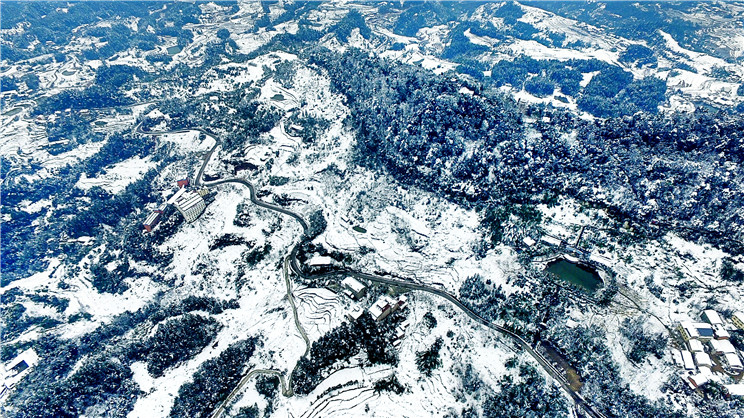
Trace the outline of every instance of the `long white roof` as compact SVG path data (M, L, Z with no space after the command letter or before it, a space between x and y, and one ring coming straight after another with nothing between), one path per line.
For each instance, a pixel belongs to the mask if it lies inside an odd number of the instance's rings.
M681 350L682 358L685 369L690 370L695 370L695 365L693 359L693 358L690 352L686 350Z
M736 350L730 341L726 340L714 340L709 341L709 343L713 349L717 352L724 353L736 353Z

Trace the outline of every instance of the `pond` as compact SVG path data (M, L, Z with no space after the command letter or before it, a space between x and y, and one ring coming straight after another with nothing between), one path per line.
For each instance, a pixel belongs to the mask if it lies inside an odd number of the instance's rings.
M367 231L366 229L361 227L362 226L354 226L352 229L357 232L362 233L366 233Z
M276 101L284 101L285 99L283 95L281 94L276 94L270 98L273 100Z
M75 74L76 72L77 71L69 70L64 70L62 73L62 75L67 76L71 76Z
M167 48L167 53L172 56L173 55L177 54L182 51L181 47L177 46L172 46Z
M590 267L577 264L564 259L551 262L547 265L546 270L561 279L568 282L579 286L591 292L597 291L603 284L602 280L596 271Z

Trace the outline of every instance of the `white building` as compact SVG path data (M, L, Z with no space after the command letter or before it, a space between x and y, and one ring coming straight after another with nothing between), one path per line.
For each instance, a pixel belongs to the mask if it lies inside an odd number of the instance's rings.
M695 352L694 355L695 362L698 367L712 367L713 365L712 361L710 357L707 353L703 352Z
M709 381L710 379L708 374L704 373L699 373L697 374L688 376L687 378L690 385L693 389L695 389L703 385Z
M554 246L561 246L562 242L560 239L553 237L549 235L545 235L541 237L541 241L547 244Z
M179 189L169 200L168 202L174 205L184 217L187 222L193 222L202 214L206 207L206 204L202 196L198 193L192 190L188 190L184 187Z
M698 340L692 339L688 341L687 342L689 349L689 351L693 353L698 352L703 352L704 348L703 343Z
M723 321L720 316L715 310L712 310L708 309L710 310L705 310L702 315L702 318L710 324L714 326L719 325L723 325Z
M682 359L684 367L687 370L693 371L696 370L692 355L689 351L685 350L681 350Z
M671 353L674 364L679 367L683 367L684 366L681 354L679 350L672 348Z
M733 353L726 353L723 355L723 359L728 366L732 371L737 372L744 370L744 367L741 362L737 354Z
M710 324L706 323L695 323L687 321L681 322L678 326L678 330L686 342L692 339L698 339L702 341L706 341L711 340L714 336L713 329Z
M740 383L738 384L724 385L725 388L728 392L730 396L733 396L744 397L744 384Z
M730 336L729 332L721 325L714 327L714 335L715 339L720 340L727 340L731 337Z
M713 353L718 354L736 354L736 350L729 340L716 340L714 339L709 341L709 345L710 345Z
M333 263L333 259L331 257L327 256L314 256L308 261L308 265L312 267L319 267L331 265Z

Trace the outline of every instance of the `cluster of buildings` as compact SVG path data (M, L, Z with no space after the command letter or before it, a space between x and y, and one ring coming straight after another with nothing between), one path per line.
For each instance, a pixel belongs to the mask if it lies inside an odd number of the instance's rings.
M407 297L403 294L396 299L383 295L367 309L370 315L378 322L383 320L392 313L398 310L404 309L407 305ZM366 286L357 280L351 277L347 277L342 282L342 292L354 300L358 300L366 295ZM401 343L406 331L408 324L404 323L397 327L391 341L394 347L398 347ZM356 322L365 311L356 304L346 315L347 319L352 322Z
M392 313L400 309L404 309L407 305L407 298L405 295L401 295L395 300L385 295L383 295L367 310L376 321L380 321Z
M201 215L206 208L206 204L204 197L209 191L205 188L196 190L189 187L190 183L188 177L177 181L178 191L166 202L149 214L143 223L145 230L151 232L159 223L168 205L173 205L183 216L187 222L193 222Z
M601 254L596 250L588 251L579 247L580 242L584 232L584 228L583 225L574 243L568 242L561 238L547 234L540 237L540 243L552 247L556 247L566 252L566 254L570 254L587 263L595 263L605 267L609 267L613 265L613 261L607 257ZM525 236L522 241L527 247L532 247L538 244L536 240L528 236Z
M400 309L404 309L407 305L407 296L401 295L396 300L384 294L367 309L370 314L376 321L381 321L392 313ZM352 277L347 277L341 282L342 288L342 292L354 300L359 300L366 295L367 287L363 283ZM347 314L347 318L352 321L357 320L363 313L362 309L356 306Z
M730 341L730 326L724 320L719 313L714 310L705 310L701 316L702 322L683 321L678 324L677 329L686 344L682 350L673 349L672 354L675 363L685 370L687 380L691 387L698 388L716 377L716 373L723 372L733 375L741 373L744 369L741 358L744 354L736 349ZM731 316L731 324L736 328L744 331L744 313L738 312ZM732 396L744 396L744 384L736 384L732 385L724 385Z

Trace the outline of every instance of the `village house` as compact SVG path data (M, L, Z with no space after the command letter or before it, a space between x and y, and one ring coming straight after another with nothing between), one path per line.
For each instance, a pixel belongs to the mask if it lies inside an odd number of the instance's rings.
M366 293L366 286L354 278L352 277L346 277L341 283L343 287L346 294L352 298L357 300L363 297Z
M383 319L393 312L399 309L404 309L407 305L407 298L405 295L401 295L396 301L387 296L383 296L374 303L368 310L369 312L376 321L379 321Z
M364 311L358 306L354 306L350 311L346 313L346 318L351 322L356 322L362 315Z

